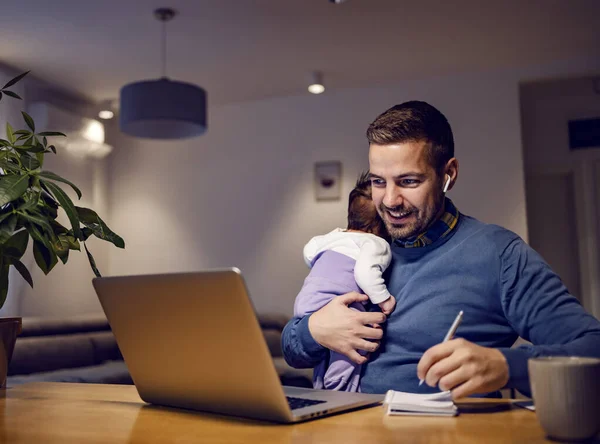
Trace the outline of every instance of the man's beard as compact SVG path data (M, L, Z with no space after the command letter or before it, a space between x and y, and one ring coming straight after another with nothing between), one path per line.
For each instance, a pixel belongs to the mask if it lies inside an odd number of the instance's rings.
M415 238L426 231L432 224L435 220L443 205L444 201L444 194L440 193L433 204L421 209L414 207L399 206L392 208L388 208L381 204L378 209L392 241L400 240L405 241ZM409 212L412 219L401 225L396 225L390 222L386 216L387 211L398 212L403 214Z

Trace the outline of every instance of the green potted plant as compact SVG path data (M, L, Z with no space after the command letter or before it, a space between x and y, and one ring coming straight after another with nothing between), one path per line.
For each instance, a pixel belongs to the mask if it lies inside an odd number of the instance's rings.
M66 137L62 132L36 132L35 122L26 112L22 112L25 129L15 130L7 121L6 126L6 139L0 139L0 308L4 305L8 292L10 267L14 266L29 285L33 288L33 281L30 272L20 259L26 251L31 237L35 262L45 274L49 273L60 260L63 264L67 263L70 250L80 250L82 243L95 276L101 276L93 257L84 242L92 235L109 242L120 248L124 248L124 240L111 230L92 209L76 206L59 184L65 184L71 187L80 199L81 193L77 186L68 180L52 172L43 170L44 156L49 153L56 154L56 147L49 142L48 137ZM5 386L7 370L17 336L21 328L21 318L0 318L0 387ZM21 99L11 88L29 73L25 72L6 83L0 90L0 101L5 97ZM64 211L71 225L67 228L57 221L60 208Z

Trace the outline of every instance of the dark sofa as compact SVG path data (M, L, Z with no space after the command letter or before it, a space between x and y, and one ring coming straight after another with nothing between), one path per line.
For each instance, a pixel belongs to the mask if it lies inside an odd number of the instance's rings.
M11 362L9 366L7 382L8 386L30 382L68 382L129 384L133 383L106 318L102 314L92 316L79 316L66 319L36 318L23 317L23 330L17 340ZM284 385L311 387L311 371L293 369L286 364L282 356L281 345L281 332L288 319L282 315L259 315L259 322L279 376Z

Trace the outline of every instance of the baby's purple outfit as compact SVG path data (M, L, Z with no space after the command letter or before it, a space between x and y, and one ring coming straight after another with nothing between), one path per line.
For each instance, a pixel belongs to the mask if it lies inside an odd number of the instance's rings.
M331 250L326 250L315 259L310 272L305 280L302 288L296 299L294 307L294 316L300 317L318 310L328 303L334 297L351 292L363 293L356 283L354 273L355 260L348 256ZM329 357L329 362L325 361L320 362L314 370L313 381L314 388L346 391L353 392L360 392L360 382L361 366L354 363L344 355L331 351ZM354 303L349 306L359 311L366 311L361 303Z

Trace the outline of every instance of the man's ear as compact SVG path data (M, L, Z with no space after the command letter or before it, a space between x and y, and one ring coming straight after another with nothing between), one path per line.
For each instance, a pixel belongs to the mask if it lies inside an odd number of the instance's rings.
M458 177L459 167L458 160L455 158L451 158L447 163L444 169L445 173L445 177L444 182L443 191L445 194L448 190L452 189L456 182Z
M447 173L446 175L446 180L443 187L443 193L445 194L448 190L448 188L451 182L451 178Z

